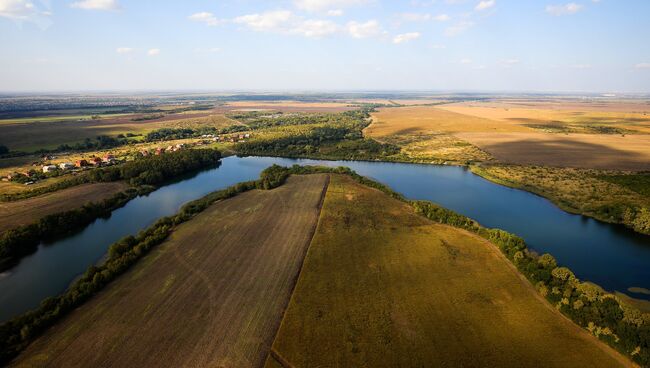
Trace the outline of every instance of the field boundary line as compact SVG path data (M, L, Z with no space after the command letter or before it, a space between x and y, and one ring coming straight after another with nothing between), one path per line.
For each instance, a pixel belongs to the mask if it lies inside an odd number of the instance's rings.
M294 291L300 277L301 276L305 261L319 225L320 224L321 214L325 199L329 186L331 178L331 174L326 174L325 182L322 189L317 207L317 220L310 231L309 242L303 251L299 269L292 281L291 293L283 308L282 317L276 327L272 343L271 344L268 356L270 356L285 368L292 368L294 367L273 348L273 345L277 337L277 335L284 320L286 312L290 303L293 298ZM315 174L307 174L310 175L317 175Z
M272 348L270 351L270 356L284 368L295 368L294 366L283 357L281 356L279 352Z

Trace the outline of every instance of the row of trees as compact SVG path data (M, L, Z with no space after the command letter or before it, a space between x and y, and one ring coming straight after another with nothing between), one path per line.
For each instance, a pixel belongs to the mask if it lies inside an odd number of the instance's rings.
M0 235L0 270L8 268L21 258L33 252L41 241L59 238L84 227L99 217L109 216L112 211L124 205L135 196L144 194L154 190L156 185L180 175L213 165L218 164L221 156L219 151L208 149L179 151L168 155L146 157L117 166L96 169L87 172L75 178L75 183L107 182L121 180L125 180L135 187L129 189L101 202L86 204L77 209L47 216L36 223L9 230Z
M66 315L101 290L109 283L128 269L151 250L155 246L163 242L171 233L176 226L191 219L217 201L230 198L240 193L254 189L271 189L283 184L288 174L286 169L276 166L263 171L259 180L240 183L223 190L211 193L204 197L187 204L174 216L162 218L153 225L135 236L128 236L113 244L109 249L107 261L99 266L92 266L62 295L45 299L37 309L17 317L5 323L0 326L0 365L6 364L30 343L33 339L58 320Z
M556 261L549 253L539 256L529 251L523 239L507 232L497 229L487 229L467 217L424 201L411 202L418 213L434 221L465 229L475 233L497 245L512 263L524 274L543 296L559 310L573 321L616 349L630 357L638 364L647 367L650 363L650 314L644 313L622 302L614 295L591 283L580 281L568 268L558 266Z

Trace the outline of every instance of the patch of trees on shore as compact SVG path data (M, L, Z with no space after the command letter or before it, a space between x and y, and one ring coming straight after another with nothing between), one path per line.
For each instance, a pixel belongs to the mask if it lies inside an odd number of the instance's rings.
M286 170L277 166L263 171L259 180L240 183L223 190L214 192L202 198L189 203L182 207L179 213L174 216L161 218L153 225L134 236L128 236L115 243L109 248L107 261L98 266L92 266L72 285L63 294L43 300L37 309L26 313L0 325L0 365L6 364L48 327L72 311L101 290L118 276L124 273L155 246L163 242L172 232L176 226L191 219L214 203L253 189L272 189L282 184L286 178Z
M244 155L262 155L292 157L304 157L351 160L370 160L385 159L400 152L400 148L394 145L381 143L374 140L363 137L362 130L369 125L370 108L336 114L312 115L292 117L288 121L291 125L306 124L312 124L317 126L305 133L292 135L290 134L270 139L249 141L240 143L234 147L237 152ZM270 120L279 120L276 118L260 118L262 122ZM297 119L295 123L292 119Z
M221 157L220 151L208 149L179 151L168 155L146 157L117 166L102 168L86 172L74 179L76 184L124 180L130 183L134 187L98 203L88 203L77 209L47 216L36 223L9 230L0 235L0 271L9 268L21 258L35 251L41 241L52 240L65 236L89 224L98 218L110 215L112 211L123 206L129 201L137 196L148 193L155 189L154 186L177 176L203 168L218 164Z

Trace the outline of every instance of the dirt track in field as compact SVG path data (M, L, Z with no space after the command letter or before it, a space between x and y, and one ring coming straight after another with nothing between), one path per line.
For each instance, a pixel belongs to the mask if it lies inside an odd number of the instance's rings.
M37 222L41 218L45 216L78 208L84 204L90 202L98 202L108 198L119 192L124 190L128 187L125 183L119 182L113 182L111 183L102 183L86 184L23 200L12 202L6 202L0 203L0 233L19 226L26 225Z
M132 366L137 367L255 367L263 364L289 299L316 225L328 179L327 175L311 175L302 177L291 177L285 185L271 191L251 191L214 205L187 223L180 225L170 238L103 292L53 328L35 342L13 363L17 366L84 367Z

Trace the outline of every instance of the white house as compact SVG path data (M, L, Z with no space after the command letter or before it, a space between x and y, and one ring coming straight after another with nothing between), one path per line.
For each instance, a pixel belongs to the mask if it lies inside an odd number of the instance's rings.
M59 164L59 168L66 170L75 168L75 167L74 163L68 162L64 163Z
M57 166L55 165L46 165L42 167L43 174L44 173L46 173L51 172L57 169Z

